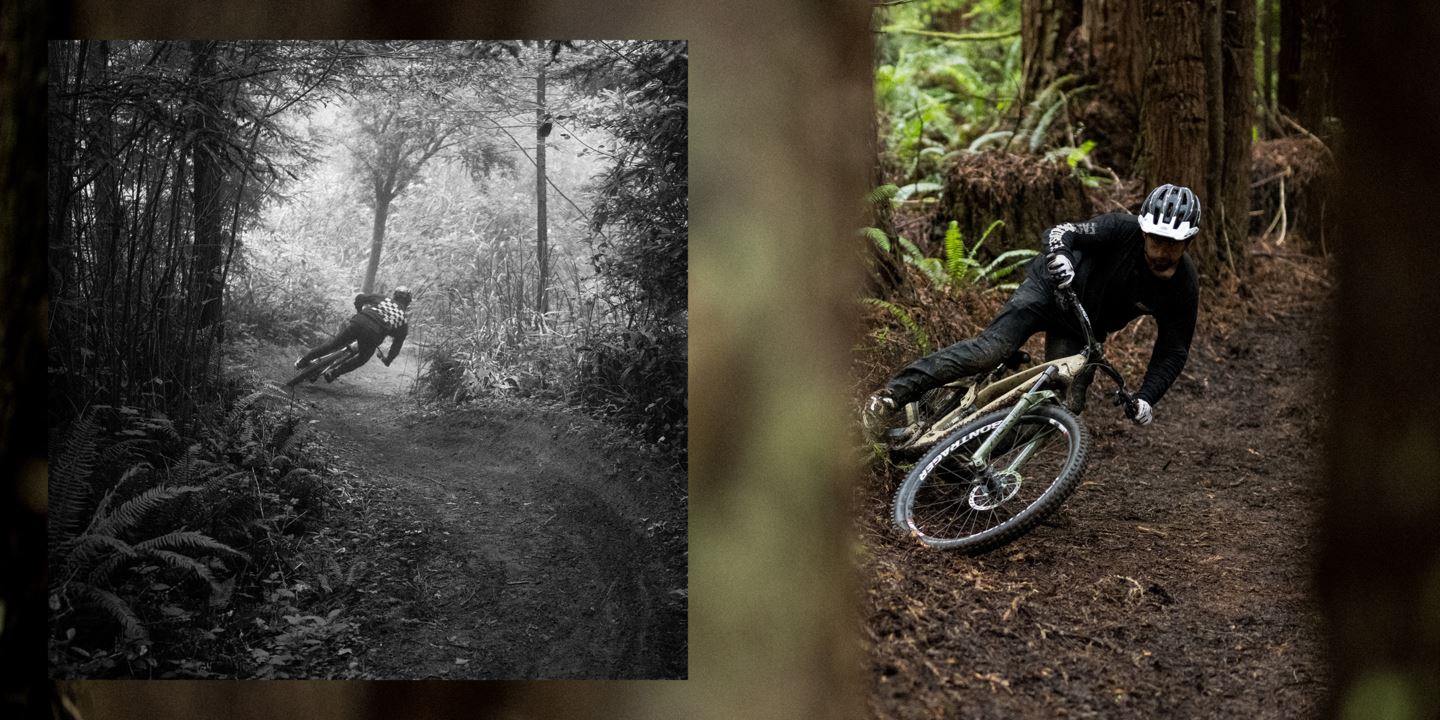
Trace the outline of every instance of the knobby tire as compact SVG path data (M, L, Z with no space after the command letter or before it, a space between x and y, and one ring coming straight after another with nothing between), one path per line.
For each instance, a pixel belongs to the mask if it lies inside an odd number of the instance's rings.
M1088 434L1073 415L1062 407L1047 404L1037 407L1018 419L1010 433L1047 433L1041 451L1054 448L1054 442L1065 442L1064 459L1053 478L1037 478L1024 481L1016 486L1024 489L1025 483L1047 483L1043 491L1007 519L981 530L948 536L936 535L935 524L926 519L924 528L915 527L916 500L921 493L925 493L930 506L954 505L956 518L980 514L969 501L968 479L963 478L969 458L1009 413L1009 409L997 410L965 424L935 444L913 467L897 491L893 508L893 520L901 531L932 547L976 554L995 549L1020 537L1053 513L1077 487L1087 462ZM1024 440L1007 444L1003 437L992 455L993 460L1024 444ZM937 516L945 517L948 510L935 511ZM946 482L949 477L956 477L959 482ZM1033 457L1022 472L1037 460ZM930 496L938 496L939 500L929 502ZM994 462L993 466L1004 466L1005 462Z

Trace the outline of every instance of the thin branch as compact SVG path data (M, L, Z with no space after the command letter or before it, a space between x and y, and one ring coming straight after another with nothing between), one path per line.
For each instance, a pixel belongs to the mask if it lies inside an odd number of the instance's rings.
M991 33L980 33L964 34L903 28L891 26L875 32L879 34L899 34L920 36L958 42L977 41L988 41L1004 39L1019 36L1021 32L1019 28L1008 31L999 31Z

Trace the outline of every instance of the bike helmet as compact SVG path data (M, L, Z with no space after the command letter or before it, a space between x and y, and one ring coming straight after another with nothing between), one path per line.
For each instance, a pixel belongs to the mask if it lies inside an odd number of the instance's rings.
M407 286L400 286L395 289L392 294L392 298L396 303L403 304L408 304L413 298Z
M1142 204L1139 215L1141 231L1177 241L1187 240L1198 232L1201 213L1200 203L1196 195L1187 187L1165 184L1154 189Z

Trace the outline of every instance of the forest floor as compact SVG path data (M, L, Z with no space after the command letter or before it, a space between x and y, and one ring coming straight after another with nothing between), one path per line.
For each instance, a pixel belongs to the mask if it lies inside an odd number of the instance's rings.
M1284 286L1272 285L1231 323L1202 322L1187 368L1157 408L1155 424L1137 428L1094 394L1084 420L1093 441L1088 470L1078 490L1051 519L1010 545L976 558L924 548L901 537L889 524L889 509L900 471L881 472L862 493L866 638L871 718L995 717L1272 718L1308 717L1321 712L1327 691L1322 620L1313 590L1314 531L1320 509L1329 301L1324 272L1307 259Z
M342 653L309 668L308 676L382 678L681 678L687 673L687 481L681 470L623 432L572 409L515 399L470 404L421 406L407 393L417 373L415 358L406 351L389 368L374 360L329 385L322 381L297 387L292 408L307 416L333 459L338 500L327 514L319 541L336 546L335 573L345 591L321 592L304 612L317 616L335 608L355 631ZM258 363L270 377L286 378L297 348Z

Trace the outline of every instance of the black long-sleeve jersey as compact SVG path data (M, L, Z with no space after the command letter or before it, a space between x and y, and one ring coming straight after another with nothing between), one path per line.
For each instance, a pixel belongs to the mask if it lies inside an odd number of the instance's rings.
M398 354L408 333L408 313L391 299L383 295L362 293L357 295L353 303L358 314L364 315L374 321L383 329L385 334L393 337L386 363L392 362Z
M1084 222L1059 224L1048 231L1044 242L1047 253L1059 253L1071 258L1076 273L1073 287L1090 317L1094 330L1102 336L1122 328L1141 315L1152 315L1156 321L1158 332L1145 375L1137 395L1153 405L1161 398L1179 375L1187 360L1198 313L1198 275L1188 255L1183 256L1173 275L1167 279L1157 278L1148 268L1144 255L1144 238L1136 216L1125 213L1111 213L1098 216ZM1049 282L1043 256L1031 263L1028 273L1040 282Z

